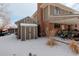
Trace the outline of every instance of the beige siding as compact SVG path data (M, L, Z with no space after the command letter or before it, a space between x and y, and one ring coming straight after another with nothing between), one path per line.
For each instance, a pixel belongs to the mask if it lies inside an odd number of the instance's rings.
M29 39L29 27L26 27L26 39Z
M53 15L54 13L54 9L53 11L54 7L52 6L50 6L50 15Z
M38 24L38 21L37 16L33 16L35 17L33 18L36 24Z
M21 35L20 33L21 29L20 31L20 25L18 24L17 34L17 38L20 39Z
M47 20L48 20L48 6L44 8L44 19Z
M20 32L21 36L21 40L26 40L31 39L35 39L39 36L38 35L37 27L32 27L28 26L30 27L26 26L28 27L24 26L21 26L21 31Z
M22 38L20 39L24 40L25 38L25 28L26 27L22 26L22 34L21 32L22 36L21 35Z

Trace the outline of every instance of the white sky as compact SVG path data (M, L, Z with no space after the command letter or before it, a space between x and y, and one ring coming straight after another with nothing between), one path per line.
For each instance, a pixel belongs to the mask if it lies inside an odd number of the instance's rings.
M11 19L13 22L23 18L27 16L31 16L36 10L37 6L36 8L36 4L30 3L25 3L27 4L21 3L16 4L18 3L11 3L13 4L9 4L8 8L10 13L9 13L11 17Z

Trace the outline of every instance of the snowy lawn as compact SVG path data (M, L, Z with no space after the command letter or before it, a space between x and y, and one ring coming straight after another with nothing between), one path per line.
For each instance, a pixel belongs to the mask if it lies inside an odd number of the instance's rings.
M11 56L15 54L18 56L28 56L31 51L32 54L36 54L38 56L73 56L76 55L74 56L78 55L74 53L70 50L69 46L59 42L58 43L56 46L51 47L46 45L47 41L47 38L41 38L29 40L23 41L17 40L15 35L13 34L9 35L1 37L0 38L0 56ZM58 37L57 39L59 39Z

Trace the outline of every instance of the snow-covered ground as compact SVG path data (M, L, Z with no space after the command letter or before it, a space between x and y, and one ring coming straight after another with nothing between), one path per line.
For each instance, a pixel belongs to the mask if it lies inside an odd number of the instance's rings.
M74 53L70 50L69 46L59 42L58 43L56 46L51 47L46 45L47 41L47 38L41 38L29 40L23 41L17 40L15 35L13 34L9 35L1 37L0 38L0 56L11 56L15 54L18 56L25 56L29 55L30 51L32 54L36 54L38 56L73 56L76 55L74 56L78 55ZM57 39L59 39L58 37Z

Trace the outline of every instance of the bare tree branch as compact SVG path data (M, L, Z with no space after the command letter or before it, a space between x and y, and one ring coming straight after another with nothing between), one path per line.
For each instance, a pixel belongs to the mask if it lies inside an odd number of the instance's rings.
M10 18L7 11L8 4L2 3L0 3L0 30L3 30L5 26L9 24L10 22Z

